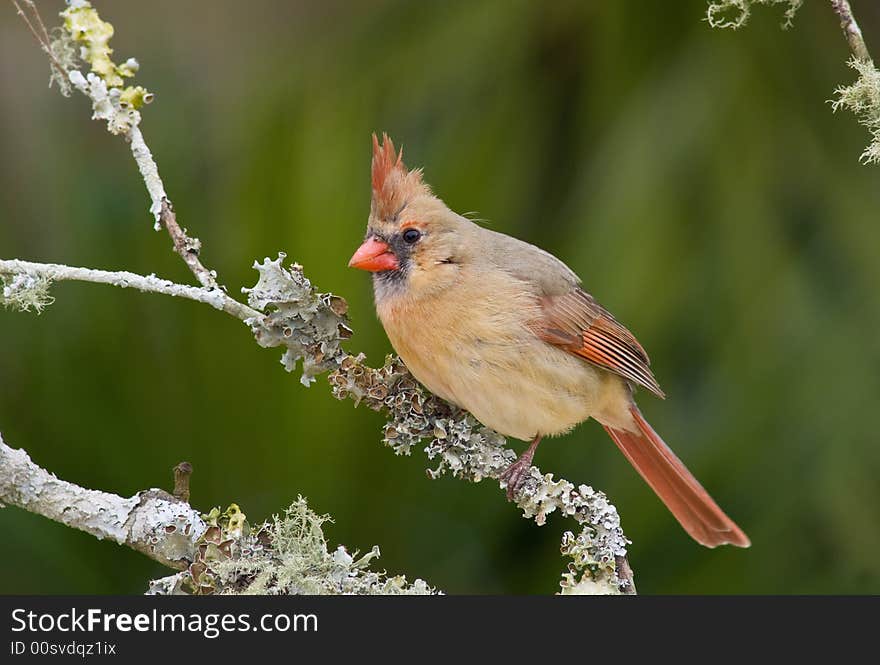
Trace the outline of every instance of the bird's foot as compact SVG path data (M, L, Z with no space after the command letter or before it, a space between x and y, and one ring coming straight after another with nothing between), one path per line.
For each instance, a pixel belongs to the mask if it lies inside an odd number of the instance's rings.
M504 470L500 475L499 479L505 482L507 499L513 502L515 493L518 491L524 482L528 472L531 467L531 460L524 460L522 456Z
M535 451L542 437L537 436L526 450L522 453L518 459L509 466L499 475L499 479L506 483L506 493L508 501L513 501L515 493L521 488L527 477L532 464Z

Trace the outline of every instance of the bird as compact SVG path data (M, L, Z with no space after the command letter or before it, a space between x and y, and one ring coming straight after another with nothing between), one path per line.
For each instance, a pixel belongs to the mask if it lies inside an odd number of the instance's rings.
M529 243L485 227L451 210L425 183L421 169L408 169L386 133L381 142L372 134L371 202L365 238L348 262L350 267L371 272L376 312L392 346L413 376L430 392L472 414L479 422L507 437L530 442L524 452L500 476L511 501L524 482L541 439L563 434L591 417L600 423L627 459L695 541L710 548L725 544L748 548L750 541L741 528L724 512L646 420L633 399L636 388L666 398L650 368L649 356L633 334L585 290L579 277L560 259Z

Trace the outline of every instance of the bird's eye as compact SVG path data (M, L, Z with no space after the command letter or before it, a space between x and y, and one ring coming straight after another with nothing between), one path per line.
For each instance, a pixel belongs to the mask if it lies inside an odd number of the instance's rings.
M402 236L404 241L409 244L413 244L419 240L422 234L419 230L412 228L405 230Z

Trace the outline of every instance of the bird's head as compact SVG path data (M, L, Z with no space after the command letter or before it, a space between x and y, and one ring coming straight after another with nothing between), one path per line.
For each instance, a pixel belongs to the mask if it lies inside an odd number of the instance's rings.
M433 195L429 186L423 182L421 169L408 170L402 160L402 151L396 152L391 139L385 134L381 145L373 133L372 182L372 201L365 239L351 258L348 266L373 272L377 285L385 292L399 292L405 288L411 295L446 287L457 272L458 265L466 258L467 228L473 223L449 210L442 200Z

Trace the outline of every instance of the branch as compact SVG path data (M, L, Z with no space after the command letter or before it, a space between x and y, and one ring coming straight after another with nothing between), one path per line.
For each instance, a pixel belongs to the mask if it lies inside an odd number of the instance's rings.
M112 94L116 89L108 90L105 82L92 72L86 78L76 69L67 74L72 85L92 100L94 112L93 118L106 120L111 133L120 133L128 140L132 154L151 199L150 211L156 219L156 231L163 225L172 239L174 248L204 288L219 289L215 273L204 266L200 259L201 244L198 239L188 236L178 223L170 200L167 196L156 164L139 128L141 118L138 111L122 107L121 94Z
M797 11L804 0L710 0L707 7L706 20L712 28L723 28L738 29L746 25L750 17L752 6L757 4L770 5L786 5L784 28L790 27ZM872 62L869 52L860 28L854 16L848 0L830 0L831 7L840 19L840 25L852 53L856 59L868 63Z
M234 504L222 514L217 508L204 517L186 502L159 489L144 490L129 498L85 488L60 479L34 463L24 450L11 449L0 436L0 504L12 505L54 521L141 552L157 562L182 572L151 582L149 594L236 592L286 594L300 593L321 594L432 594L437 592L419 578L410 585L402 575L390 578L367 567L371 560L379 556L378 546L357 560L342 545L330 554L321 526L330 518L311 512L302 496L289 508L284 519L278 517L251 530L244 515ZM191 468L180 470L187 478Z
M857 60L867 63L873 63L872 59L869 52L860 28L853 14L848 0L830 0L833 11L837 14L840 19L840 25L852 53Z
M301 382L308 386L317 374L329 371L333 392L338 399L349 398L390 415L384 430L384 442L398 454L409 454L413 446L428 438L424 451L437 465L427 473L434 478L446 473L478 483L483 478L495 479L516 457L502 436L479 423L471 415L424 391L396 357L388 357L383 368L366 367L363 354L350 355L339 344L351 336L344 300L332 294L317 292L297 264L285 269L282 253L277 260L253 264L261 275L255 287L247 289L248 305L238 302L217 288L215 275L199 262L200 244L179 228L155 163L139 129L139 106L153 97L141 88L122 88L123 79L138 70L133 58L119 67L110 60L105 31L93 31L92 24L107 26L85 0L71 0L69 8L62 13L69 38L88 43L89 76L72 67L65 67L71 84L92 99L93 118L106 120L109 132L126 136L152 201L151 211L173 238L175 248L205 288L186 287L153 277L16 261L0 261L6 268L5 302L26 310L29 302L36 310L52 301L47 292L52 280L76 279L184 297L211 305L247 323L262 347L286 347L281 361L289 372L302 360ZM572 560L560 583L563 593L635 593L626 553L627 540L624 536L617 511L602 492L545 474L533 466L513 499L524 515L542 526L554 510L580 524L580 533L565 532L560 551ZM50 47L52 54L68 50Z
M841 28L852 52L852 57L847 64L859 74L857 80L848 86L840 86L835 90L836 98L831 102L833 112L845 107L858 117L859 121L871 133L871 141L860 156L860 160L866 163L880 163L880 71L875 66L868 50L861 31L847 0L831 0L832 9L839 16Z
M362 364L363 355L345 357L338 370L329 375L334 395L340 399L348 397L375 410L386 412L391 417L384 429L384 442L398 454L410 454L412 446L425 439L430 440L424 450L430 460L435 460L435 468L427 470L429 477L436 478L446 473L474 482L487 478L499 481L501 473L516 459L516 454L508 448L504 437L479 423L473 416L427 392L415 381L398 358L389 356L381 369L372 369ZM525 517L532 519L540 526L545 524L548 515L556 511L582 525L579 535L567 530L562 538L561 553L571 559L568 572L563 575L560 584L563 593L635 593L632 571L626 558L628 540L624 536L617 511L604 493L584 484L577 485L531 466L523 484L515 494L514 501ZM505 490L506 484L501 480L498 487Z
M711 27L737 29L745 26L749 19L753 5L783 5L787 6L784 16L783 28L791 27L795 15L804 0L710 0L707 9L706 19ZM868 62L872 61L860 28L854 16L848 0L830 0L831 8L839 17L842 30L854 57L861 61Z
M146 490L128 498L105 492L87 489L59 479L33 462L24 450L15 450L6 445L0 435L0 503L12 505L90 534L101 540L107 539L134 549L171 568L185 569L194 558L197 542L207 528L200 515L187 504L158 489Z
M166 193L156 164L139 127L141 117L138 108L153 101L153 95L141 87L123 87L124 79L133 77L140 67L133 57L121 65L116 65L110 58L109 38L113 33L112 26L102 21L89 2L82 0L70 0L61 15L65 19L63 36L55 42L51 42L36 8L31 0L23 0L35 19L30 20L16 0L11 1L45 52L49 55L53 70L59 76L62 87L69 83L92 101L93 119L106 120L109 132L126 138L151 200L150 211L154 217L156 231L164 226L172 240L174 248L203 287L211 289L219 289L215 273L204 266L199 257L201 246L199 239L190 237L178 224L171 202ZM85 76L77 68L76 51L70 46L75 43L85 44L80 52L82 60L93 70ZM34 26L35 22L40 28L39 32Z
M0 276L11 278L18 276L30 277L30 280L20 278L16 281L9 279L4 291L4 300L23 303L32 302L37 309L41 308L40 301L41 293L28 293L40 289L46 289L55 281L79 281L111 285L123 288L132 288L145 292L161 294L184 298L204 303L244 321L261 316L259 312L231 298L221 290L177 284L153 275L145 276L125 271L108 271L55 264L38 263L19 260L0 260ZM27 309L24 305L19 304L20 309Z

